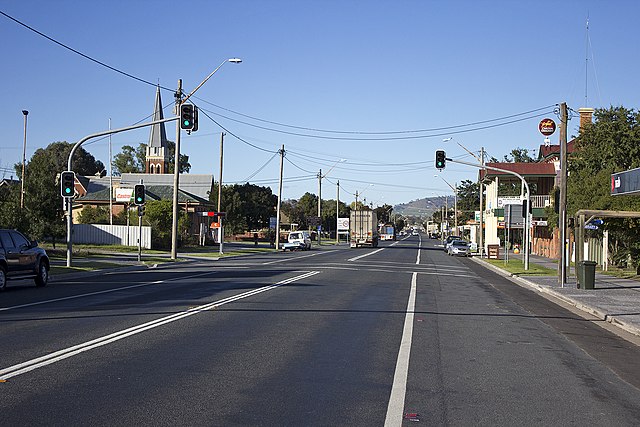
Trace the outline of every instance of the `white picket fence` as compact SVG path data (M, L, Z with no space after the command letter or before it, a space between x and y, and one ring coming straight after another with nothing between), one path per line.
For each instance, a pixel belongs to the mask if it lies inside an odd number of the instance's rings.
M130 246L137 247L138 245L139 226L113 225L91 224L74 224L73 229L73 243L82 244L93 244L116 245ZM147 249L151 249L151 227L143 225L141 235L141 246Z

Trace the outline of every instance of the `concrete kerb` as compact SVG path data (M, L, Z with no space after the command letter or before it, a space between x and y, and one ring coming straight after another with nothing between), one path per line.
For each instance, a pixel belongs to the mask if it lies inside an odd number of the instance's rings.
M576 308L581 311L594 316L599 319L616 326L630 333L640 337L640 328L603 311L597 308L566 296L550 288L533 282L517 275L510 273L491 264L483 261L474 257L473 261L486 268L494 271L502 276L507 278L516 284L538 292L544 297L552 302L556 299Z

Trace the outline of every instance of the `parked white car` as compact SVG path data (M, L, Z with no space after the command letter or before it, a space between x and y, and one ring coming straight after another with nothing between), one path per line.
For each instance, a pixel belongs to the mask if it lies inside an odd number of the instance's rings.
M309 233L306 231L298 231L296 232L291 232L288 237L288 242L283 245L283 249L284 251L288 250L292 251L297 250L311 250L311 239Z

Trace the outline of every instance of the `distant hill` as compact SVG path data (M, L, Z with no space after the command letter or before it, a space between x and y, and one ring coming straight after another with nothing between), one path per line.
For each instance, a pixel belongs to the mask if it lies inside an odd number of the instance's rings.
M429 198L418 199L407 203L396 205L393 207L395 213L405 216L415 216L425 218L431 217L432 213L446 204L442 197L433 197ZM450 197L451 204L453 201Z

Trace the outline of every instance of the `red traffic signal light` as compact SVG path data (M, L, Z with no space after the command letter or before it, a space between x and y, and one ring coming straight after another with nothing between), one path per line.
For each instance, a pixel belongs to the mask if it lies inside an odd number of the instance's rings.
M62 197L74 197L75 193L75 173L72 171L63 171L60 178L61 186L61 193Z

